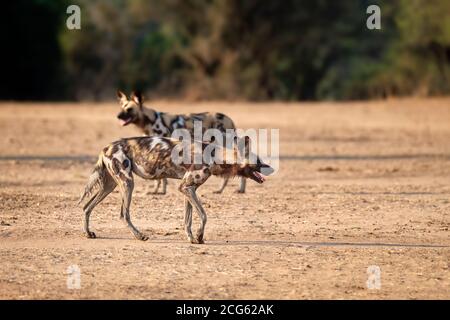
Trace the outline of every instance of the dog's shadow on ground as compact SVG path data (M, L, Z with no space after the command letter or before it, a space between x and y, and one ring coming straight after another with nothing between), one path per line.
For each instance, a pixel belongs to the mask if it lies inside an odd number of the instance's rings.
M199 248L201 247L224 246L250 246L283 247L336 247L352 247L357 248L384 247L415 248L450 248L450 246L442 245L438 244L402 243L367 242L341 242L337 241L333 242L296 241L278 240L217 240L211 241L205 240L205 244L200 245L196 244L191 244L185 240L177 239L159 239L151 238L141 244L157 244L159 245L164 244L168 245L172 244L183 245L191 245ZM94 240L123 240L138 241L125 236L123 237L112 237L106 236L104 237L100 236Z
M368 242L333 242L295 241L273 240L241 240L231 241L228 240L224 241L216 241L206 242L206 245L215 246L285 246L308 247L406 247L419 248L423 247L430 248L449 248L450 246L441 245L435 244L419 244L385 243L380 243L376 242L372 243Z

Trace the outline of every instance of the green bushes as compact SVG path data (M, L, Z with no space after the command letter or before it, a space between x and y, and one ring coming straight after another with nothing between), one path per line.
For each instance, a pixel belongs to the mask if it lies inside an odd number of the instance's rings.
M100 99L113 96L113 91L118 87L128 90L139 88L154 96L185 96L197 99L303 100L380 98L392 95L432 95L449 93L450 29L450 2L446 0L357 1L245 0L197 0L71 1L81 7L82 19L82 30L66 30L64 21L66 17L64 3L44 0L19 1L7 5L11 15L27 19L13 19L12 29L21 37L22 41L12 40L14 45L9 47L10 59L20 64L29 77L11 82L0 90L0 98L45 99L51 98L82 99ZM366 7L374 3L381 7L382 30L367 30L366 25ZM23 50L36 54L36 59L27 60ZM5 68L10 77L14 78L14 69ZM45 21L36 17L36 12L45 17Z

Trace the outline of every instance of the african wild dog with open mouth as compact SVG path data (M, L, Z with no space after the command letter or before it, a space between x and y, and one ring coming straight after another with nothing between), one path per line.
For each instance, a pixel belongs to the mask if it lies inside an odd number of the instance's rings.
M177 129L187 129L193 137L194 131L194 121L201 121L203 132L208 129L216 129L225 134L227 129L231 129L235 130L236 128L232 120L227 116L221 113L212 113L208 112L198 113L193 113L185 115L175 115L158 111L148 108L143 105L143 97L141 93L137 92L133 92L129 100L123 92L117 91L117 97L121 106L122 110L117 116L123 126L125 126L131 123L137 126L145 135L149 136L170 137L173 131ZM241 177L240 186L237 193L245 193L246 181L244 177ZM228 178L224 178L222 187L214 193L222 193L229 180ZM162 179L162 195L166 193L167 179ZM152 193L158 193L161 180L156 180L154 191Z
M78 203L80 203L97 189L97 191L83 207L85 215L84 228L85 235L89 238L96 238L95 233L89 230L89 220L92 210L109 194L118 186L122 200L120 217L127 225L137 239L147 241L148 237L141 233L131 222L129 209L134 185L133 173L145 179L160 179L165 178L182 179L178 189L185 195L185 231L190 243L204 243L204 231L207 218L202 205L196 194L197 188L201 185L212 175L226 177L238 176L248 178L260 183L264 182L264 176L275 172L270 166L264 163L255 155L250 153L249 140L246 136L243 161L239 161L239 148L235 144L232 149L227 149L217 146L210 152L214 160L206 162L202 156L206 148L213 144L207 143L198 143L202 146L195 148L195 143L189 143L185 149L181 149L183 142L173 139L162 137L136 137L122 139L106 146L100 154L92 174ZM198 148L202 152L200 164L191 164L173 160L173 153L178 155L191 154L191 159L195 159L199 152ZM192 219L192 208L194 206L200 218L200 225L195 239L191 230ZM256 161L249 161L251 154Z

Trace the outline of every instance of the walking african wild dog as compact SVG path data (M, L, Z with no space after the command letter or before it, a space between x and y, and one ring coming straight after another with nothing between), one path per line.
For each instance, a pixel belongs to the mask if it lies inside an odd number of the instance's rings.
M118 91L117 96L122 110L117 116L123 126L132 123L138 127L145 135L150 136L154 135L162 137L170 137L172 133L175 129L187 129L193 137L194 121L201 121L203 131L210 129L217 129L221 132L225 134L227 129L236 129L232 120L227 116L221 113L211 113L207 112L199 113L193 113L185 115L175 115L158 111L148 108L143 105L143 98L141 92L133 92L129 100L123 92ZM162 180L162 194L166 194L167 179L155 180L155 187L152 193L157 193ZM245 193L246 181L244 177L241 177L240 186L237 193ZM230 178L224 177L222 187L214 193L222 193Z
M98 190L83 207L85 215L84 228L85 235L89 238L96 238L95 233L89 230L89 218L92 211L100 202L118 186L122 200L120 217L127 225L137 239L147 241L148 237L141 233L131 222L129 209L134 185L133 173L145 179L160 179L165 178L182 179L178 189L185 195L185 231L190 243L204 243L204 231L207 218L205 211L196 193L197 188L201 185L212 175L226 177L238 176L248 178L262 184L265 180L262 174L267 175L275 172L270 166L262 162L257 156L250 152L248 136L244 140L244 152L235 144L232 149L226 149L212 143L199 142L200 147L195 148L195 143L181 141L174 139L162 137L137 137L121 139L106 146L100 154L92 174L79 201L79 204L96 189ZM200 218L200 225L195 239L191 230L192 219L192 207L195 208ZM177 154L180 156L191 155L191 159L195 159L200 154L200 164L189 162L174 161L173 154ZM209 148L213 161L205 161L202 156L207 150L208 146L215 148Z

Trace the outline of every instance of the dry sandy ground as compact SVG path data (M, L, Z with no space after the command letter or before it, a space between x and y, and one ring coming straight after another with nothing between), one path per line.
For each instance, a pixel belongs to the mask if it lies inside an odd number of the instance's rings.
M221 299L354 299L385 299L450 299L450 99L396 100L366 103L302 103L298 104L192 103L154 101L152 106L161 110L180 113L217 109L231 116L240 128L280 128L280 170L263 185L249 182L247 195L235 194L237 180L220 195L211 193L222 181L212 177L199 191L208 215L205 245L191 245L186 241L183 229L183 203L175 180L170 180L167 196L145 195L146 185L153 183L137 179L131 214L134 224L151 237L147 242L137 241L119 220L119 197L116 191L94 210L91 227L100 238L91 240L82 236L82 210L75 204L92 168L93 160L104 145L120 137L137 135L138 131L131 127L121 128L115 118L118 108L117 103L95 104L21 104L4 102L0 104L0 299L143 298L147 299L194 298ZM81 290L67 288L67 268L75 264L81 269ZM373 265L381 268L381 289L367 289L368 267Z

